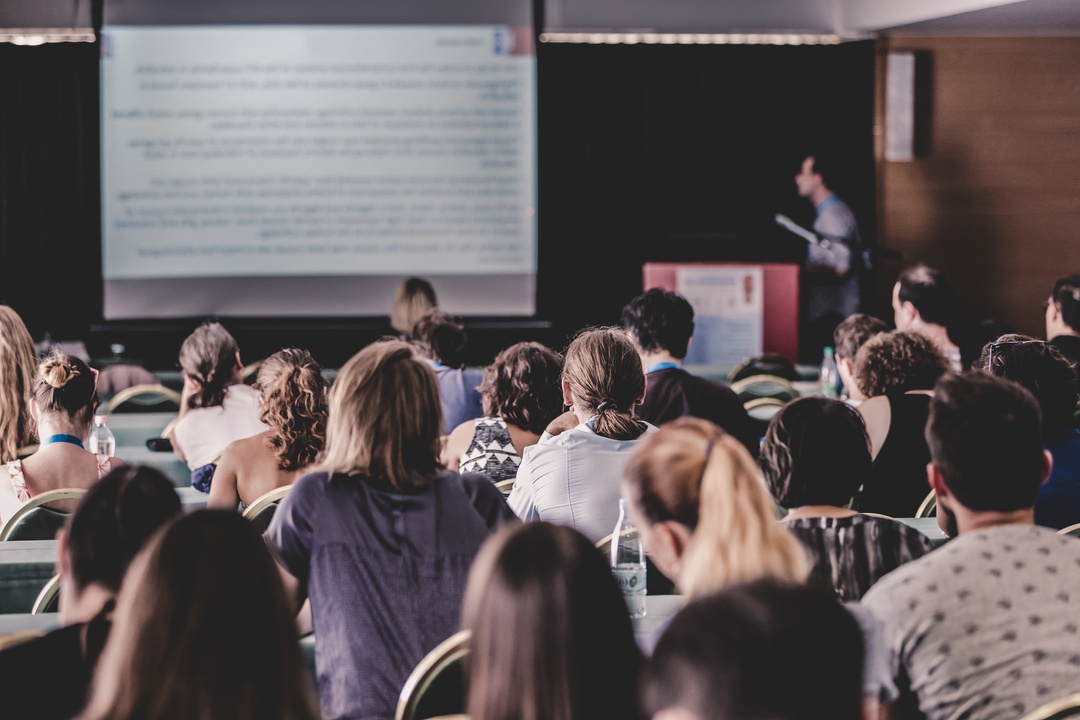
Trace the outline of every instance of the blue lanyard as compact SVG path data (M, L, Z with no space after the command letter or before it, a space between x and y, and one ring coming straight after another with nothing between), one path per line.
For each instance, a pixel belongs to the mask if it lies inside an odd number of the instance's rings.
M679 364L672 362L660 362L649 367L645 372L649 374L659 370L675 368L676 369L680 368Z
M69 443L84 448L83 442L75 436L68 434L57 434L49 437L42 441L40 445L45 445L53 443Z
M816 217L820 217L824 210L839 200L837 196L834 192L823 200L816 208Z

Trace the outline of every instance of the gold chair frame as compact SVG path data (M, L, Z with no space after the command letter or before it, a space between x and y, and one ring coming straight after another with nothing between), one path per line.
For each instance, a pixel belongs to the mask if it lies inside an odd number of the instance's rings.
M1068 718L1080 717L1080 693L1076 693L1066 697L1046 704L1038 708L1031 713L1024 716L1020 720L1064 720Z
M59 595L61 576L58 574L51 578L48 582L42 589L35 600L30 613L36 615L50 612L45 608Z
M288 494L293 485L286 485L270 491L257 498L242 512L242 517L249 519L258 515L269 506L278 502Z
M0 541L6 541L18 521L33 510L48 503L61 500L76 499L80 498L86 493L86 489L68 488L49 491L33 497L19 508L3 525L0 529Z
M135 397L143 394L160 396L162 400L174 402L179 410L181 403L181 394L163 385L142 384L129 387L117 393L109 402L105 410L105 415L111 415L115 413L117 408Z
M468 644L472 633L463 629L441 643L425 656L410 674L400 692L394 720L416 720L415 715L420 696L430 685L433 679L450 664L460 659L468 654Z
M935 493L932 489L919 506L915 515L916 518L925 518L936 517L936 497Z

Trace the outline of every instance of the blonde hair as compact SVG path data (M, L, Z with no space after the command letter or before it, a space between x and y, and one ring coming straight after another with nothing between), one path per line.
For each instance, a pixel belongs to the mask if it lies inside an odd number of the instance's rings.
M259 392L262 409L260 420L271 429L267 439L268 446L275 450L280 470L294 471L312 464L322 449L326 438L327 404L325 385L318 365L308 351L289 347L274 354L263 362L253 389Z
M593 428L597 435L619 440L637 439L646 429L646 424L634 418L634 407L644 395L646 381L642 362L632 338L626 330L616 327L584 329L574 340L566 351L563 367L563 378L569 385L575 405L596 413L597 418Z
M437 302L434 290L428 281L418 278L405 279L398 287L393 302L390 322L392 327L400 333L410 333L416 322L432 310L437 309Z
M0 305L0 377L2 381L0 388L0 463L5 463L16 459L18 448L36 442L36 425L30 411L38 362L32 339L18 314L10 306Z
M415 355L411 346L401 341L387 340L372 344L353 356L341 370L331 390L325 452L320 468L331 473L357 474L388 482L399 492L431 483L438 469L439 439L442 420L438 381L430 365Z
M650 524L676 520L694 533L683 555L679 586L689 596L701 596L733 584L768 578L797 583L805 581L809 571L808 559L798 540L777 522L774 506L749 452L737 440L709 421L686 417L670 422L645 439L636 447L623 475L627 495Z

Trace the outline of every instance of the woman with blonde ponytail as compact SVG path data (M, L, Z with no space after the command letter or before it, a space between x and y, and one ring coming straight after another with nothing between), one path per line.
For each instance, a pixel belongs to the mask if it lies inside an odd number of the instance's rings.
M8 306L0 305L0 464L15 460L19 448L36 442L36 424L30 412L38 363L32 339L18 314Z
M7 520L30 498L51 490L71 488L88 488L111 469L124 464L116 458L89 452L84 446L91 428L95 412L100 402L97 392L96 372L79 358L61 353L52 355L40 364L34 385L32 411L37 423L40 447L37 452L24 460L14 459L0 466L0 520ZM74 501L63 501L50 506L62 510L74 509Z
M672 421L641 443L627 464L624 476L624 493L652 561L690 597L707 594L733 584L768 578L791 583L803 583L809 572L808 558L798 540L777 522L772 500L748 451L738 441L708 421L688 417Z
M262 495L276 488L292 484L316 459L322 450L326 438L327 404L325 386L319 365L306 350L292 348L280 351L263 361L254 388L259 394L262 421L269 429L255 436L235 441L225 449L214 475L208 502L209 507L243 508Z
M550 424L537 444L525 449L509 504L519 517L526 520L539 519L573 527L595 542L612 532L617 521L622 470L639 439L656 428L636 418L634 408L644 399L646 383L643 365L632 339L621 327L586 329L572 342L565 355L562 378L563 400L570 410Z

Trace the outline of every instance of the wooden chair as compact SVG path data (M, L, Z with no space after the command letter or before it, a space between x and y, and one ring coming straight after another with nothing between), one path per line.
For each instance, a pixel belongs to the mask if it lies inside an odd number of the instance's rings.
M505 496L509 496L512 491L516 478L510 478L495 483L495 487L501 491Z
M19 630L0 635L0 651L2 651L43 636L47 633L41 630Z
M251 386L257 378L257 374L262 365L265 360L261 359L260 360L250 363L242 368L241 375L243 383Z
M1058 531L1058 535L1065 535L1077 537L1080 537L1080 522L1066 527Z
M37 540L55 540L56 532L63 527L70 514L44 506L49 503L64 500L79 499L86 493L85 489L70 488L49 491L33 497L11 516L0 529L0 541Z
M743 403L760 398L775 398L786 403L798 398L800 394L789 379L773 375L755 375L732 383L731 388Z
M922 502L916 511L915 518L923 518L936 517L936 495L932 489L927 496Z
M109 402L105 411L106 416L116 413L159 412L180 411L181 394L162 385L137 385L125 389L116 394Z
M647 595L677 595L681 594L673 581L664 574L653 562L646 552L646 589ZM603 554L606 559L610 559L610 548L614 532L596 543L597 549Z
M32 614L54 613L58 612L60 582L60 575L58 574L51 578L38 595L31 609Z
M257 498L243 511L243 517L251 521L256 529L261 533L267 529L276 511L277 506L281 499L285 497L291 489L291 484L275 489Z
M1080 718L1080 692L1046 704L1021 718L1021 720L1065 720L1069 718Z
M457 633L441 643L424 657L408 677L400 693L394 720L425 720L464 712L467 695L467 684L463 661L467 657L470 632L466 630Z

